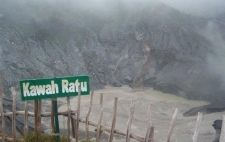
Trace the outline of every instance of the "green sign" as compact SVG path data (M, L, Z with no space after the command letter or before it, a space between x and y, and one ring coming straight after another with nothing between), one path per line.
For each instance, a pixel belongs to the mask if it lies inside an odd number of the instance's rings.
M81 95L89 95L90 91L89 78L89 76L75 76L73 77L51 78L46 79L42 79L24 80L20 81L20 85L22 101L29 100L33 100L51 98L61 97L72 96L78 96L79 86L81 90Z

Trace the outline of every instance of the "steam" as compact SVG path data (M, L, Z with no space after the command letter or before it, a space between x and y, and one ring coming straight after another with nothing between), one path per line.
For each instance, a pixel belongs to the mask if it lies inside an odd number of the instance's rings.
M225 85L225 40L224 40L222 35L218 26L215 22L211 21L209 21L205 29L202 33L212 44L212 48L210 53L209 51L207 58L208 66L209 71L213 74L217 76L222 80L221 89L223 89L224 91Z

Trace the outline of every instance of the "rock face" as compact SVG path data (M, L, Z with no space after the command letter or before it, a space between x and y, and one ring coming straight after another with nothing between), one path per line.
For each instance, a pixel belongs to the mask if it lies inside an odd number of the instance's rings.
M216 103L210 104L197 107L192 108L187 111L183 113L183 116L187 117L192 116L197 116L198 112L202 112L204 114L208 114L217 112L221 112L225 111L224 101L219 101Z
M213 101L219 99L222 95L223 81L218 74L212 74L208 67L208 55L213 52L214 43L206 38L203 32L208 23L207 19L199 18L187 15L160 3L153 3L141 4L136 7L136 4L126 5L122 2L116 1L105 5L98 9L94 6L88 9L78 2L74 4L65 4L60 2L43 4L27 1L25 2L0 2L0 85L4 88L17 85L21 79L50 77L86 74L90 75L91 85L92 89L102 88L105 84L112 84L116 86L120 86L126 84L133 86L138 86L143 85L167 92L176 94L191 99L203 99ZM220 28L224 28L224 24L220 24Z

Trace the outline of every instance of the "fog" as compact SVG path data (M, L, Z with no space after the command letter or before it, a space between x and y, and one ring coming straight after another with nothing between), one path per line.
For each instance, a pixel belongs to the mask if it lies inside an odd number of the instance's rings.
M197 16L210 17L215 16L217 15L225 12L225 1L223 0L159 0L183 12Z
M92 16L90 23L91 24L95 23L91 20L95 18L104 19L111 19L121 17L121 15L129 16L133 12L138 11L147 6L151 7L162 2L184 13L204 17L208 20L207 26L202 28L201 34L209 40L212 44L212 51L207 55L208 69L213 75L220 76L223 81L222 88L225 88L225 72L224 74L225 66L225 39L222 34L217 22L211 17L215 17L220 14L225 13L225 0L157 0L113 0L115 1L107 0L37 0L0 0L0 18L9 19L12 24L19 25L24 25L32 23L36 26L35 29L39 26L42 27L46 26L45 23L50 23L50 28L57 28L53 25L56 23L55 19L65 24L58 27L68 26L79 22L79 16L85 17L86 16Z
M5 12L9 12L13 13L15 17L18 15L24 14L27 16L33 17L37 20L44 20L49 18L48 16L58 13L62 17L67 17L72 18L70 14L77 11L88 12L95 14L99 14L103 15L107 17L111 16L111 14L115 14L116 10L122 10L126 9L131 11L138 10L148 5L151 6L156 3L160 3L162 2L182 12L193 15L197 16L210 17L216 16L220 14L225 12L225 1L223 0L165 0L117 0L113 1L107 0L84 0L86 1L78 0L38 0L40 1L32 0L16 0L18 1L10 0L6 1L2 0L0 2L0 14Z
M144 6L162 2L180 11L185 13L190 14L197 16L212 17L220 14L225 12L225 1L223 0L167 0L122 0L124 1L118 0L113 1L107 0L87 0L83 1L79 0L73 1L75 0L41 0L37 1L33 0L20 0L14 1L15 0L2 1L4 0L0 1L1 5L0 7L1 7L0 11L5 8L7 7L9 11L14 12L12 11L17 10L19 9L21 11L17 11L19 15L19 13L24 11L28 12L27 15L35 16L33 15L32 15L35 10L36 14L40 14L40 11L47 10L49 10L46 12L52 12L52 10L58 11L62 11L63 9L70 10L66 12L68 12L80 10L92 12L97 11L101 12L101 14L109 14L116 9L133 9L131 10L139 9ZM48 14L44 14L42 16L46 15ZM18 8L24 7L21 9Z
M217 76L222 80L221 85L221 89L224 90L225 86L225 66L225 41L221 32L220 33L220 29L216 23L212 21L209 21L207 24L207 25L202 32L202 35L206 37L212 44L213 48L212 47L211 52L209 52L207 57L208 67L209 71L213 74Z

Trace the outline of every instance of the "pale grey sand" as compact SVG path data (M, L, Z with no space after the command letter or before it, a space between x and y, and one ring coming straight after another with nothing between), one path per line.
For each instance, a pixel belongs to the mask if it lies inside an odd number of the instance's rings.
M190 101L170 94L166 94L159 91L152 90L151 88L146 88L142 90L134 90L126 86L118 88L109 86L106 86L106 89L96 90L94 94L93 104L93 108L90 115L90 120L97 123L99 116L100 109L99 100L100 93L104 93L104 115L102 124L107 126L111 126L113 106L114 97L118 97L118 108L116 128L125 131L127 122L129 104L132 99L135 105L134 115L134 119L132 125L132 132L139 135L144 136L146 132L147 117L147 108L149 104L153 104L152 109L152 121L155 127L155 139L160 142L165 140L167 136L170 123L173 114L175 110L175 108L179 108L180 110L179 114L172 137L173 142L191 142L196 122L197 116L189 117L183 117L182 113L193 107L202 105L207 104L207 102L199 101ZM198 139L199 142L211 142L214 137L214 130L211 125L215 119L221 119L224 112L209 114L203 116L203 120L200 127ZM89 107L90 96L81 96L81 117L85 118L87 112ZM61 98L60 100L62 104L59 108L59 111L67 109L66 98ZM77 106L77 101L78 97L73 97L75 98L71 98L71 108L76 110ZM60 117L60 128L66 128L66 118ZM116 141L124 141L124 137L116 137ZM84 136L82 132L85 128L84 125L81 125L80 130L82 134ZM94 132L94 128L92 126L90 131ZM105 135L103 139L108 139Z

